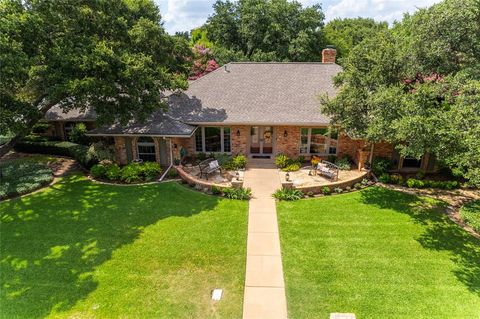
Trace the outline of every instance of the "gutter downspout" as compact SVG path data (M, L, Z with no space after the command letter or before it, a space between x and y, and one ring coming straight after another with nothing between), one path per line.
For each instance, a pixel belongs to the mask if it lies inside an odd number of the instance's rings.
M171 139L169 139L170 157L170 165L165 171L163 175L159 178L158 182L161 182L165 177L171 168L172 168L173 164L173 152Z

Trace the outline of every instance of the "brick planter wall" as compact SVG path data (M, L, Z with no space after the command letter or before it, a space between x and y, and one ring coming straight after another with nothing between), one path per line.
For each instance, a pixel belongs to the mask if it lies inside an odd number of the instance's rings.
M332 191L332 193L335 188L340 188L344 189L349 186L351 187L357 183L361 182L363 179L367 177L368 173L368 171L364 171L360 176L354 179L343 181L334 182L329 184L324 185L312 186L297 187L293 186L295 189L301 190L304 194L311 192L314 194L318 194L322 193L322 188L327 187Z
M194 185L195 186L203 188L201 189L203 190L208 189L206 190L211 190L212 186L215 186L222 189L226 188L230 188L227 186L201 180L191 175L184 171L182 166L175 166L176 169L180 177L186 182L190 185Z

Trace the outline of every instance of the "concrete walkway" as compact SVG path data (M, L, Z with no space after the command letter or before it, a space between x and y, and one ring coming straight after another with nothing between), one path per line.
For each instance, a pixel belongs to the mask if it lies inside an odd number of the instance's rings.
M244 178L244 186L252 189L253 196L249 203L249 211L246 270L245 288L243 308L243 319L249 319L257 318L262 319L278 319L287 318L287 310L278 227L275 201L272 197L273 192L281 187L279 174L274 165L261 163L247 168Z

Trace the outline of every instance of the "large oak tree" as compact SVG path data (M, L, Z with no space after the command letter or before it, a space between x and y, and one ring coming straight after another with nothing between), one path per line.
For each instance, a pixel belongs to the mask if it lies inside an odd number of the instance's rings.
M59 105L65 110L76 108L83 109L87 106L94 106L98 115L99 124L117 120L125 122L133 118L141 120L162 105L162 91L186 88L190 62L186 58L190 51L186 40L166 34L161 24L161 18L157 6L150 0L0 0L0 135L10 134L14 136L9 142L0 147L0 156L4 155L17 141L29 133L34 124L38 122L52 106Z
M322 29L324 25L324 15L319 4L303 8L299 1L276 0L240 0L235 2L218 0L214 5L214 14L209 17L205 26L208 36L220 50L219 54L237 59L255 61L317 61L321 58L320 53L325 45Z
M352 134L364 137L373 142L383 140L397 144L402 155L419 157L426 152L435 154L438 160L450 167L452 171L469 179L471 184L480 185L480 3L476 0L446 0L427 9L422 9L412 15L407 15L391 29L380 32L375 36L359 43L344 60L344 70L336 79L341 90L335 99L322 98L322 109Z

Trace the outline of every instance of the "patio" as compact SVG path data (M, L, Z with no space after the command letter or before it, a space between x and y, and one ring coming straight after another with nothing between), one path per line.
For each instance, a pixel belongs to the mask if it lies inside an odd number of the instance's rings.
M232 180L236 179L236 175L237 171L233 171L229 170L229 171L222 169L208 175L208 179L206 176L201 176L200 169L198 165L190 165L186 164L188 165L182 167L183 171L195 179L204 183L213 184L224 187L232 187ZM240 180L243 180L244 171L238 171Z
M350 186L360 181L367 176L367 171L351 170L340 170L338 176L338 180L332 181L324 176L317 174L313 174L311 167L304 167L299 170L294 172L289 172L289 179L292 183L295 188L313 187L326 186L343 187ZM282 181L286 181L286 172L280 171L281 179Z

